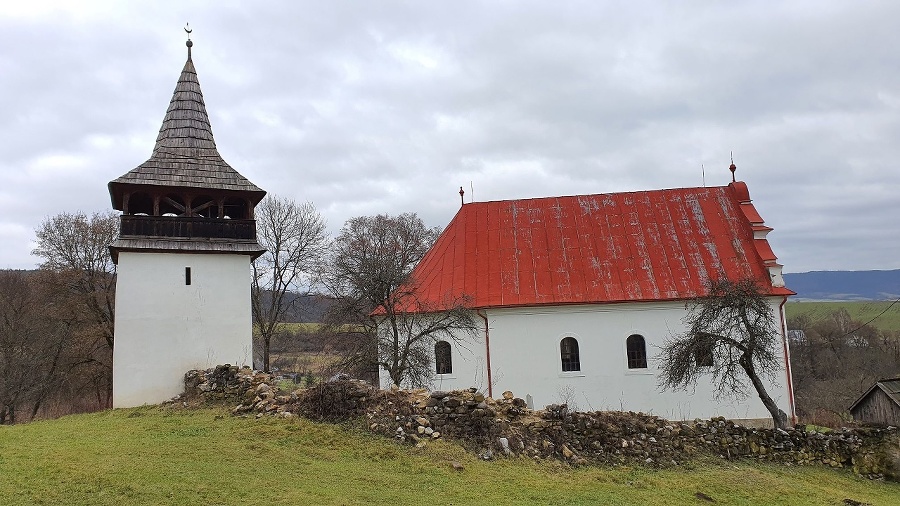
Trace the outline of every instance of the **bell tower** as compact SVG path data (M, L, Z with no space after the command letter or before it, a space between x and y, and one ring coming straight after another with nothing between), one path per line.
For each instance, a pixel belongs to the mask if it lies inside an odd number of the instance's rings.
M252 331L250 293L250 261L266 251L257 243L254 209L266 193L232 168L218 153L191 54L190 33L188 29L188 56L176 86L150 159L108 184L113 208L122 212L119 237L109 248L117 269L113 371L113 405L117 408L159 403L182 392L185 371L226 363L240 365L252 363Z

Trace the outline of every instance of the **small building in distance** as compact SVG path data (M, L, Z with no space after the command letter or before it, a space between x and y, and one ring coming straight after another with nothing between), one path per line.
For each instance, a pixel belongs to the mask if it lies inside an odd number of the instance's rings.
M869 424L900 426L900 378L880 379L850 406L849 410L854 420L858 422Z

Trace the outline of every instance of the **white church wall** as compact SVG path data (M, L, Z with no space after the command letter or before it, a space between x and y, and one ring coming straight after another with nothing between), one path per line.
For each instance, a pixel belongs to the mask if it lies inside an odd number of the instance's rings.
M250 309L250 274L249 257L244 255L120 252L117 274L115 338L113 369L113 407L128 407L161 402L183 392L183 376L186 371L226 363L239 365L250 364L252 359L252 327ZM186 268L190 268L190 285L186 284Z
M509 389L518 397L532 396L534 408L541 408L548 404L565 402L581 411L604 410L642 411L675 420L723 416L733 419L769 419L770 415L752 389L745 400L715 399L712 381L699 381L695 389L686 391L661 390L658 386L658 363L654 359L665 339L685 327L681 320L685 313L683 302L668 302L497 309L485 311L489 321L490 357L494 397ZM436 376L432 387L445 390L475 386L486 393L485 348L483 334L479 344L466 350L454 344L454 377ZM645 338L648 365L647 369L628 369L625 340L633 333ZM563 372L560 357L560 340L572 336L578 341L581 371ZM786 413L791 414L786 373L781 370L775 383L766 382L768 393ZM778 298L770 303L777 322L781 322Z
M467 335L458 337L458 341L447 340L451 346L451 358L452 372L448 374L437 374L432 362L432 369L433 376L431 386L432 390L446 390L475 387L487 393L487 384L485 362L484 326L481 318L475 317L478 328L474 336ZM379 371L379 383L382 389L389 389L392 385L391 378L382 367ZM428 345L432 351L432 359L434 359L434 348L436 341L430 339ZM384 325L379 325L380 332L386 330ZM412 387L408 383L401 386L407 388Z

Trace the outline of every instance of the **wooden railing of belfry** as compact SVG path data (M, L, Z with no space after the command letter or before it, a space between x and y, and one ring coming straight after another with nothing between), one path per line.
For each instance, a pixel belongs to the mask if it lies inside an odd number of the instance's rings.
M130 215L122 215L120 222L120 236L159 237L182 238L214 238L244 240L256 240L256 225L255 220L245 220L193 217L189 218L181 217Z

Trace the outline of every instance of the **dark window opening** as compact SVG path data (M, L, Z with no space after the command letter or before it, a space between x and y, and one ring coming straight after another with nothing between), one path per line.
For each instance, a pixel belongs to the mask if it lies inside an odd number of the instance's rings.
M219 210L218 207L218 203L209 196L201 196L192 200L191 205L191 212L192 216L208 218L217 218Z
M694 349L694 358L697 366L706 367L711 367L714 365L713 354L715 346L715 340L713 336L707 335L700 335L697 346Z
M191 267L185 267L185 285L191 285Z
M562 371L566 372L575 371L580 371L580 364L579 349L577 340L571 337L566 337L560 341L560 351L562 367Z
M141 192L130 194L128 201L128 208L126 214L137 215L153 215L153 199L149 194Z
M450 343L444 341L440 341L435 344L435 366L437 374L452 374L452 360Z
M181 216L185 215L185 207L183 199L179 196L174 194L171 194L160 199L160 203L159 212L161 216Z
M646 346L644 337L640 335L635 334L628 337L626 341L627 363L629 369L644 369L648 367L647 360Z
M248 206L245 200L238 198L231 197L224 200L223 212L224 212L223 218L236 219L249 219L250 215L248 211Z

